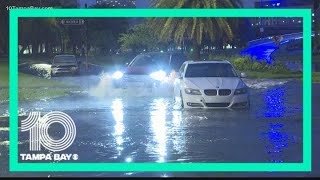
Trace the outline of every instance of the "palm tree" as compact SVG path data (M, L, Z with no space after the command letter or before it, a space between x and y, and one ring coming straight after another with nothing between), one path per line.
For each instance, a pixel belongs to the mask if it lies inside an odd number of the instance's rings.
M174 40L176 44L181 44L183 40L187 39L191 40L193 47L193 52L194 60L200 60L200 55L201 45L204 39L207 38L213 42L216 40L223 42L231 41L233 38L234 30L237 24L235 19L217 18L173 18L171 17L167 18L152 18L148 21L157 33L160 39L165 41ZM239 0L175 0L157 0L153 2L152 7L157 8L236 8L242 6Z

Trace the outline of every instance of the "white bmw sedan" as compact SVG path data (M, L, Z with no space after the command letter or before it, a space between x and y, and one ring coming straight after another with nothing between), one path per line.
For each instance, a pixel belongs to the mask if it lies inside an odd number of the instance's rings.
M230 62L226 61L188 61L183 63L179 71L179 75L174 84L174 88L175 94L176 99L180 99L182 107L187 108L234 108L238 107L242 108L246 108L250 107L249 89L247 85L245 84L241 78L245 78L247 74L243 73L239 76L234 68Z

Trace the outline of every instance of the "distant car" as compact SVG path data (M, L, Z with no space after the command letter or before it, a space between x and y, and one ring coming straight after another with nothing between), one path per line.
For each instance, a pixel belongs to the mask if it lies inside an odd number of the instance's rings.
M79 66L80 62L78 61L77 60L76 56L72 55L56 55L53 60L52 62L51 69L51 76L55 76L61 74L69 74L76 75L80 73L80 68Z
M234 108L238 107L242 108L246 108L250 107L249 87L240 79L246 77L246 73L243 73L239 76L234 68L229 61L186 61L181 67L179 71L179 76L175 82L174 91L176 99L181 99L181 104L183 108Z
M129 63L127 67L126 67L121 70L117 70L112 73L113 82L112 80L113 87L117 88L138 87L154 87L159 85L165 83L173 72L177 72L181 66L187 59L186 55L182 53L178 52L153 52L149 53L146 53L138 55Z

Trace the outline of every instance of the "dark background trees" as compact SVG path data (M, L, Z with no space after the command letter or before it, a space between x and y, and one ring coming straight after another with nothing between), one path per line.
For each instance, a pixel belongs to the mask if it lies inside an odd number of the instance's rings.
M129 26L127 18L83 18L87 23L83 25L70 25L66 26L61 24L61 18L19 18L19 54L21 55L25 53L35 56L43 54L49 56L53 53L67 53L78 54L82 47L87 44L89 48L95 49L95 52L105 54L105 53L114 51L120 47L118 40L119 34L126 32ZM76 1L50 0L37 0L31 1L12 0L8 1L1 1L0 20L0 34L1 32L0 41L0 54L8 54L9 37L9 33L8 29L9 25L9 16L6 8L10 6L23 7L37 6L59 8L74 8L77 6ZM101 5L96 5L90 8L113 8L103 4Z
M45 0L25 1L17 0L12 0L8 1L1 1L0 4L0 35L1 33L0 40L0 54L8 54L9 38L9 12L6 8L12 6L21 7L37 6L50 7L61 7L61 5L59 1Z

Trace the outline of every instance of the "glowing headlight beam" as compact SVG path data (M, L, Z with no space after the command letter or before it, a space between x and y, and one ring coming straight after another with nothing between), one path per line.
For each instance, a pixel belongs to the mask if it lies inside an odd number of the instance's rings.
M167 77L167 76L166 72L165 72L161 70L159 71L157 71L150 74L150 77L156 80L161 81L165 80Z
M123 77L123 73L119 71L117 71L113 73L112 76L113 79L121 79Z

